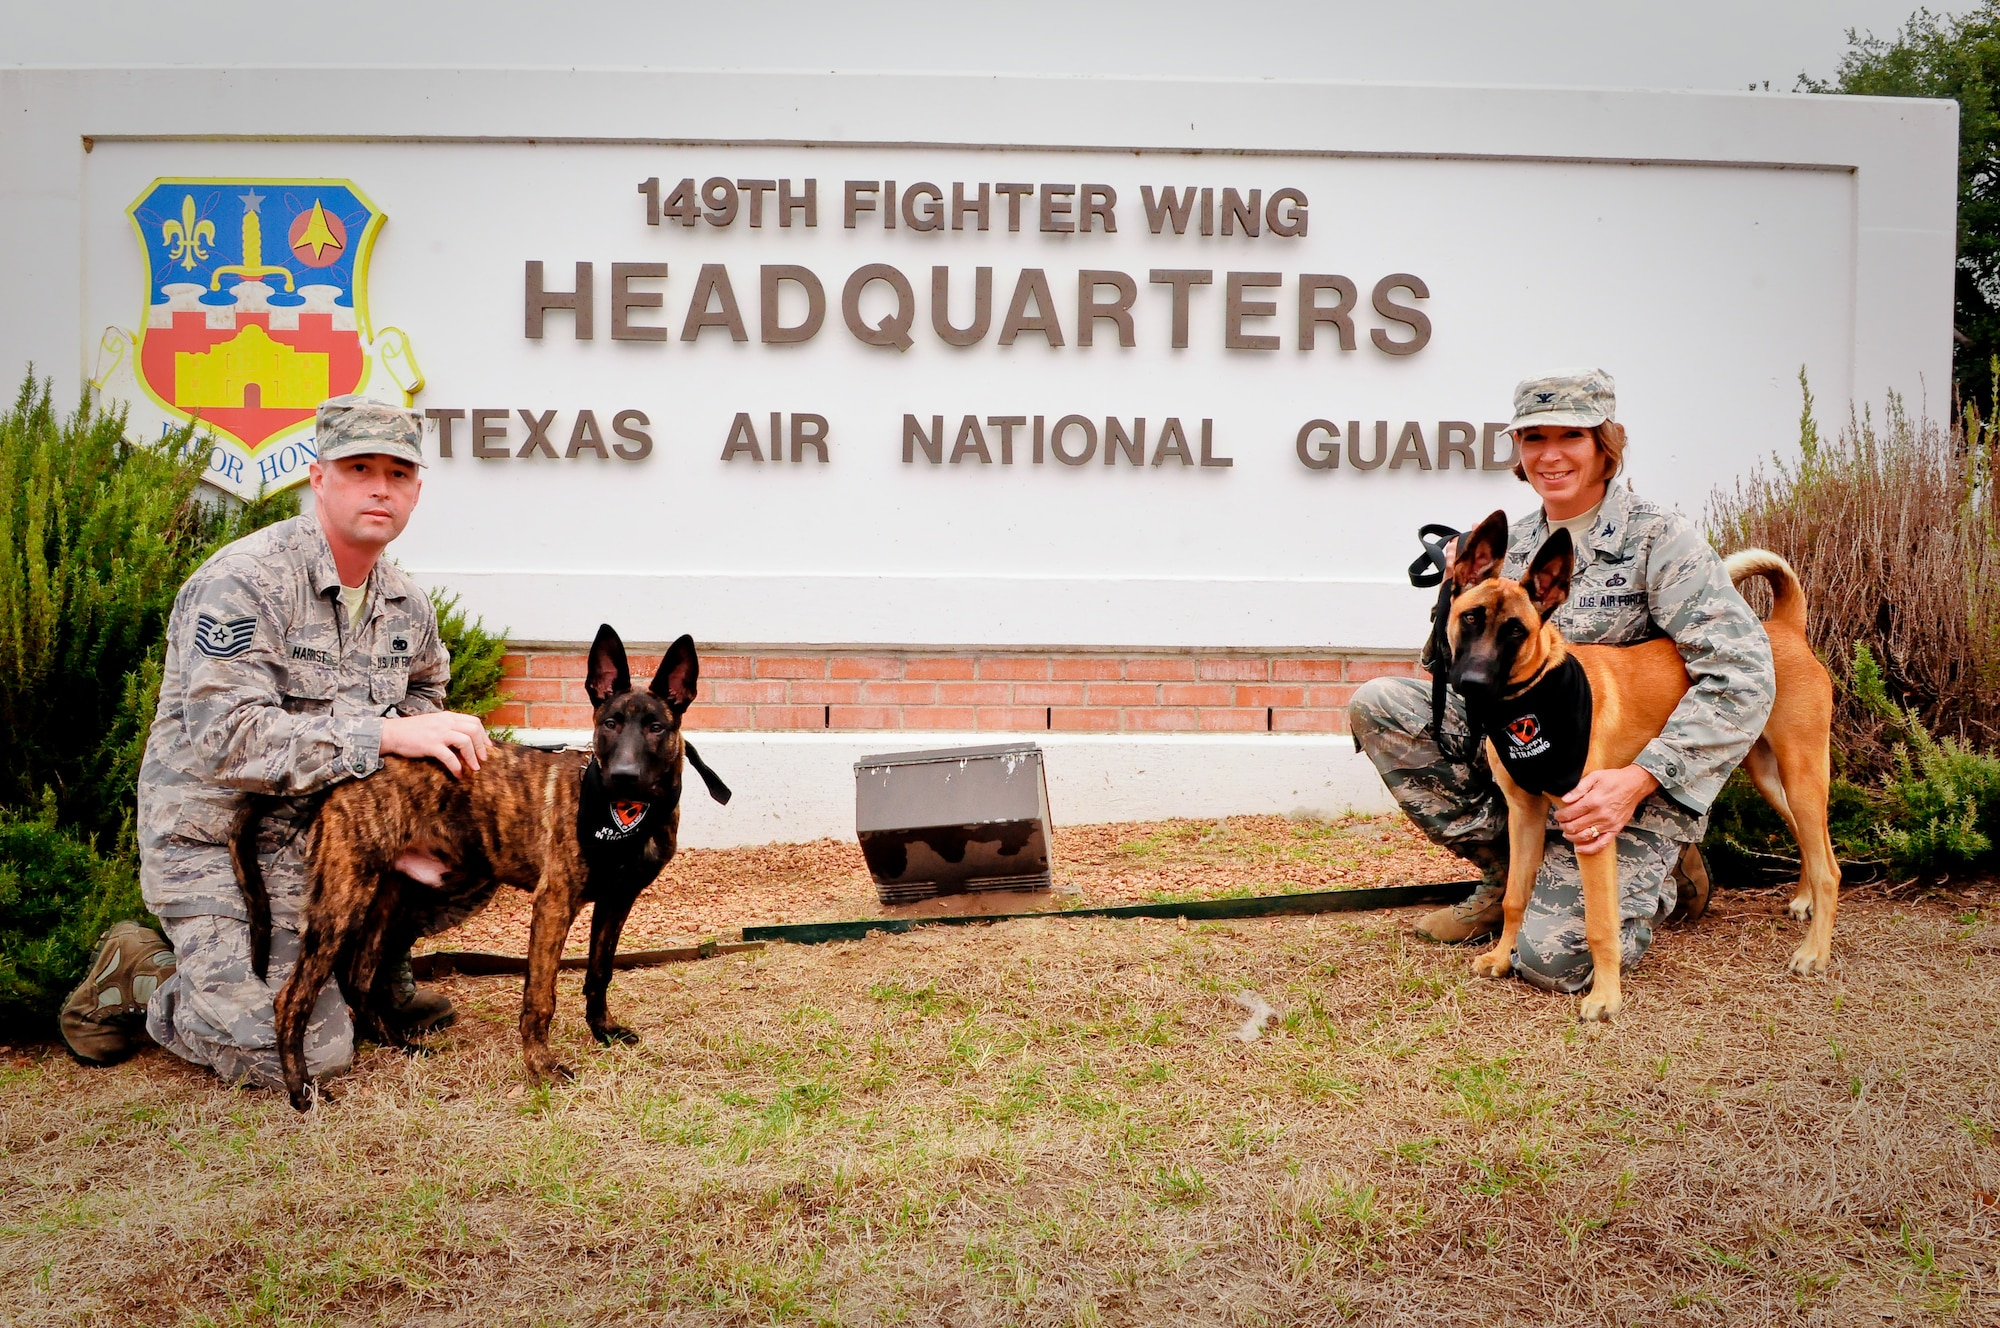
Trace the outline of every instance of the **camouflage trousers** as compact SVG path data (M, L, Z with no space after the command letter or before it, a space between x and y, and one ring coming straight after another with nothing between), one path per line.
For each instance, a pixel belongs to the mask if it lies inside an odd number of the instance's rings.
M1483 744L1471 743L1463 700L1448 692L1443 728L1450 756L1430 733L1431 689L1429 682L1406 678L1377 678L1360 686L1349 705L1349 721L1358 747L1370 758L1404 812L1432 841L1479 867L1485 882L1479 894L1504 891L1508 851L1506 802L1489 769ZM1515 975L1553 992L1576 993L1589 988L1593 968L1585 936L1580 874L1574 850L1551 815L1546 825L1544 857L1519 935L1513 963ZM1657 792L1644 801L1617 841L1623 967L1637 964L1652 944L1654 922L1673 909L1676 890L1670 873L1685 844L1700 838L1699 822Z
M140 843L148 903L160 918L178 962L175 976L160 987L148 1003L147 1031L159 1044L188 1061L211 1068L227 1080L282 1090L283 1080L276 1049L274 1000L299 956L308 888L305 856L308 842L296 819L272 818L259 836L259 854L274 919L266 982L252 972L249 930L240 887L225 848L169 836ZM319 992L306 1030L305 1055L308 1074L316 1079L346 1071L353 1059L354 1023L338 981L330 979ZM497 885L489 882L484 888L447 902L410 885L398 921L385 942L384 956L404 954L415 939L453 928L487 902Z
M162 918L168 940L179 960L174 975L160 986L147 1004L147 1032L162 1046L186 1060L212 1069L227 1081L282 1091L284 1084L276 1046L274 998L298 960L301 933L284 925L273 925L267 981L258 979L252 969L249 924L217 914ZM329 980L320 991L308 1021L304 1046L307 1073L315 1078L341 1073L351 1066L354 1044L354 1022L337 983Z

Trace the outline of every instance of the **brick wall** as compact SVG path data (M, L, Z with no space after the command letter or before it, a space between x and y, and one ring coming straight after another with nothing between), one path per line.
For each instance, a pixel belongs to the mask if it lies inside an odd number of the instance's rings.
M1378 676L1421 676L1410 658L1329 654L1213 652L1165 653L833 650L797 651L704 648L699 699L686 718L690 730L904 730L1124 732L1234 732L1347 733L1345 707L1357 684ZM582 685L585 655L560 648L509 653L504 664L510 699L489 718L491 723L542 729L588 729L591 712ZM636 650L637 667L651 668L657 661Z

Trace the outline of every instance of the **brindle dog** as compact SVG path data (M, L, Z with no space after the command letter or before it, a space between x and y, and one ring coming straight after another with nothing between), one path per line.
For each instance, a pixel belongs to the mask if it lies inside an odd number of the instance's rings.
M1584 771L1622 768L1662 731L1691 683L1682 660L1670 637L1625 646L1588 646L1569 643L1548 618L1568 597L1575 557L1568 531L1557 530L1538 550L1520 582L1499 575L1510 536L1505 512L1496 511L1462 541L1451 566L1450 683L1471 702L1517 695L1573 655L1589 678L1591 723ZM1724 561L1733 585L1760 576L1773 587L1773 609L1764 624L1775 666L1773 709L1744 763L1757 789L1785 820L1801 850L1802 875L1789 911L1811 927L1789 961L1791 971L1804 977L1827 969L1841 877L1827 826L1833 684L1808 643L1806 595L1792 567L1776 553L1752 548ZM1473 964L1483 977L1508 974L1518 933L1543 855L1549 797L1523 789L1509 775L1489 738L1489 764L1508 804L1510 865L1499 942ZM1578 854L1587 941L1594 965L1593 984L1579 1011L1583 1020L1612 1020L1621 1011L1621 929L1615 843L1602 853Z
M684 753L720 802L730 795L681 735L681 718L696 696L699 666L693 641L684 634L668 649L648 689L633 690L622 641L609 625L601 626L588 658L586 688L595 709L591 760L499 743L479 768L454 779L437 761L386 757L379 773L335 786L318 814L309 862L310 895L300 959L275 1001L277 1041L290 1100L301 1111L311 1104L302 1051L306 1024L319 989L336 972L364 1028L386 1042L403 1045L367 1002L387 940L409 914L474 907L502 883L534 894L521 1030L527 1072L535 1083L571 1073L555 1061L548 1046L559 962L571 924L585 902L594 904L585 988L587 1024L600 1043L635 1040L635 1034L608 1019L606 1001L619 935L633 902L676 852ZM255 918L269 919L254 850L255 818L248 816L234 857Z

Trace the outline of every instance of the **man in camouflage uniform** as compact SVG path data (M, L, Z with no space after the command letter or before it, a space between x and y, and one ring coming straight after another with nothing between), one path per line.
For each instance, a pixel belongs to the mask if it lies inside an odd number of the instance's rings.
M1631 967L1650 948L1654 920L1674 909L1677 885L1671 878L1685 847L1698 843L1706 829L1706 814L1729 774L1761 733L1775 693L1769 642L1756 616L1733 588L1716 553L1684 517L1610 483L1624 449L1618 428L1615 447L1599 452L1610 460L1600 479L1602 501L1591 509L1587 476L1571 531L1577 554L1569 598L1552 615L1567 639L1578 644L1624 645L1671 636L1682 654L1692 684L1660 736L1643 748L1632 768L1604 773L1601 783L1648 790L1622 824L1589 774L1546 824L1545 857L1516 944L1514 972L1532 983L1559 992L1583 992L1591 982L1576 853L1593 851L1616 827L1624 966ZM1469 736L1465 701L1448 692L1442 742L1431 732L1431 685L1405 677L1366 682L1354 695L1348 713L1356 743L1370 758L1407 815L1433 840L1481 868L1482 885L1466 902L1424 917L1419 933L1440 941L1464 942L1495 932L1504 897L1508 846L1506 803L1488 768L1484 744ZM1518 476L1538 482L1527 434L1538 444L1568 430L1598 436L1600 426L1613 426L1613 387L1603 371L1567 372L1521 383L1512 428L1523 448ZM1518 580L1553 528L1545 506L1512 524L1503 575ZM1561 461L1543 462L1573 494L1576 485ZM1705 872L1690 846L1688 873L1706 890Z
M489 750L478 720L442 711L451 668L427 594L380 553L403 530L421 488L420 416L404 408L349 395L324 402L317 412L313 511L246 536L216 553L182 586L171 614L163 680L137 788L143 898L165 927L172 950L148 929L125 923L106 934L88 976L61 1012L62 1032L81 1059L106 1064L130 1052L144 1033L169 1050L232 1081L281 1088L272 999L296 962L306 901L306 832L324 789L379 770L383 753L435 757L457 775ZM227 849L251 794L276 795L282 802L262 821L258 843L274 928L266 981L252 973L248 916ZM306 1034L307 1072L316 1077L342 1072L351 1062L354 1023L335 982L320 991ZM376 996L406 1030L439 1025L450 1017L449 1002L414 987L405 947ZM426 931L457 919L430 919Z

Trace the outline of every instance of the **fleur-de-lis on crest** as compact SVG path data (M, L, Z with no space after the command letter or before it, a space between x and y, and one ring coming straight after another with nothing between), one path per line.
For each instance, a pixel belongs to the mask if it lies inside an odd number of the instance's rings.
M216 232L213 220L197 220L196 204L191 194L186 194L183 201L181 220L169 219L162 224L162 242L170 246L169 262L180 262L185 269L192 271L198 261L205 261L209 256L207 246L215 241Z

